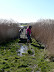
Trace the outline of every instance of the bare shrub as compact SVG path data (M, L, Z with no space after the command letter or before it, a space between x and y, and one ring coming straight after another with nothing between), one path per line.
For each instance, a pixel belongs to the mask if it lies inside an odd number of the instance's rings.
M47 48L50 53L54 55L54 20L42 20L40 21L33 24L35 25L32 25L32 36L37 40L44 44Z
M0 20L0 42L5 41L3 40L13 39L17 37L18 35L19 28L19 24L17 23L6 20Z

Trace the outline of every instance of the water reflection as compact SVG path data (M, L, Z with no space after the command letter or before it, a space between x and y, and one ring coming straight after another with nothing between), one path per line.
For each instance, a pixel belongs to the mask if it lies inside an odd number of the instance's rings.
M16 51L18 56L22 56L26 54L28 54L28 50L31 50L33 54L31 55L31 54L29 55L33 56L35 55L35 51L34 50L31 46L31 44L27 44L19 43L18 45L21 47L17 49L19 50Z
M24 54L22 53L27 53L28 47L29 46L23 45L20 44L20 49L18 49L17 53L18 51L18 55L22 56Z

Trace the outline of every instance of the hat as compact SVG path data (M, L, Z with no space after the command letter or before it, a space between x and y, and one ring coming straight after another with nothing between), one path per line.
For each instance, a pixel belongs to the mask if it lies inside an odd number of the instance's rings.
M32 26L29 26L29 28L32 28Z

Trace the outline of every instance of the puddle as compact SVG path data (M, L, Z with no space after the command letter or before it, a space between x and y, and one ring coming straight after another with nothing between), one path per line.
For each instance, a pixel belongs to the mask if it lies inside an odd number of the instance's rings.
M19 48L17 52L18 54L16 55L22 56L24 54L22 53L27 53L28 48L29 47L25 45L21 45L20 48L20 50Z
M30 43L29 45L25 44L27 45L23 45L22 43L19 43L20 48L16 51L18 56L22 56L26 54L28 54L28 50L30 49L31 50L33 54L32 55L30 54L32 57L33 55L34 57L35 53L34 49L32 49Z

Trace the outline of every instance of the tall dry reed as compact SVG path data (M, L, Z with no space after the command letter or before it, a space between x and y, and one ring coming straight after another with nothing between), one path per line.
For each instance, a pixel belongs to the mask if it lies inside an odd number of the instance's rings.
M1 42L5 40L13 39L17 37L18 35L19 28L19 24L17 23L6 20L0 20L0 42Z
M32 25L32 35L35 39L44 44L50 53L54 55L54 20L43 20L38 22L37 22Z

